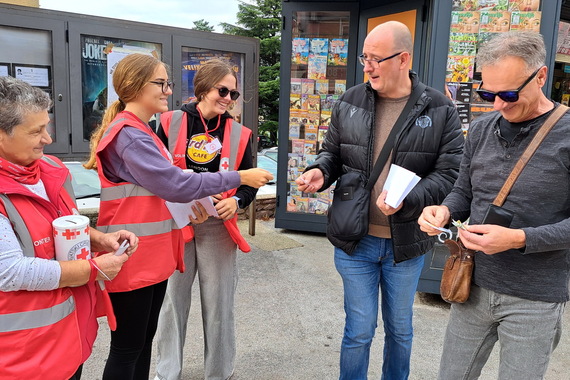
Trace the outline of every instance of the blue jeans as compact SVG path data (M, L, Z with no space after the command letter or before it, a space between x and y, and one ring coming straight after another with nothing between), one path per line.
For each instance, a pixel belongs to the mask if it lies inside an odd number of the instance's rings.
M562 329L562 320L565 303L552 303L528 300L495 292L472 284L469 299L463 304L453 304L446 332L439 374L439 380L465 380L478 379L485 364L496 342L500 342L500 358L498 380L508 379L527 380L543 379L551 355L559 341Z
M383 358L382 379L393 380L407 379L409 374L411 352L413 333L412 321L414 297L424 261L424 255L399 263L395 263L391 240L367 235L361 240L353 254L349 255L335 247L335 265L343 280L344 292L344 306L346 317L344 335L341 346L340 365L340 380L366 380L368 371L370 347L377 327L379 299L379 290L381 290L382 317L385 336Z

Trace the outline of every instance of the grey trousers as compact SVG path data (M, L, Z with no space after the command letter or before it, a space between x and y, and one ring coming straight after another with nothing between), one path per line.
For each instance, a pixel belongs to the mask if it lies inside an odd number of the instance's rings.
M500 348L499 380L536 380L543 379L552 353L560 340L565 303L550 303L523 299L498 293L472 285L470 297L465 304L453 304L446 332L439 373L439 380L467 380L478 379L495 343L499 340Z
M205 379L212 380L227 380L233 373L236 349L235 342L234 299L238 276L236 260L238 248L229 235L221 220L210 218L205 222L195 226L195 238L185 245L185 261L186 269L184 273L176 272L170 277L158 324L157 339L157 380L181 380L183 361L183 351L191 302L192 286L197 273L199 283L205 351L204 353Z

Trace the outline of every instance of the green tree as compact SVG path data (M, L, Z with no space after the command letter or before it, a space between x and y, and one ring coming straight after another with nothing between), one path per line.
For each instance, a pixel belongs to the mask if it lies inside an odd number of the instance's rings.
M281 0L254 0L250 3L240 0L238 6L237 25L225 23L220 24L223 30L227 34L258 38L260 42L259 98L259 133L270 137L272 141L277 141L279 98L279 79L281 43L281 15L282 7Z
M209 32L213 32L214 30L214 26L210 25L209 22L203 19L198 20L193 22L194 26L194 27L190 29L196 30Z

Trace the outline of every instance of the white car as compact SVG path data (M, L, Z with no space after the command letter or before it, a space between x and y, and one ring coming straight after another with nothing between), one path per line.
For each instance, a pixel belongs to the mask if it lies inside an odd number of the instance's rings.
M73 161L68 162L64 162L71 174L72 178L72 185L76 198L79 213L91 213L98 212L100 203L100 199L101 187L97 171L84 168L82 162Z

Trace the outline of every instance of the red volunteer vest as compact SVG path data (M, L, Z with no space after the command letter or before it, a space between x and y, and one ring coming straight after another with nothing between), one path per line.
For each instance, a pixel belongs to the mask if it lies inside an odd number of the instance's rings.
M114 232L121 229L125 229L134 232L139 238L139 245L137 251L123 266L116 278L106 284L110 292L120 292L132 290L155 284L167 280L176 269L183 271L183 253L184 243L180 229L176 229L175 224L163 200L142 187L128 182L115 183L107 179L102 169L101 153L125 125L139 129L152 137L164 157L171 161L169 153L164 145L156 135L152 133L148 126L133 114L129 112L123 111L117 115L103 136L97 149L97 166L102 188L99 217L97 225L102 232Z
M0 379L26 379L57 380L70 378L90 354L97 331L97 322L95 316L95 287L93 283L74 288L62 288L49 291L28 291L0 292ZM1 193L0 212L10 220L16 233L25 256L54 260L55 256L52 221L59 216L72 214L75 205L67 170L56 165L64 166L58 159L45 157L40 163L41 177L51 203L34 194L12 179L0 176Z
M236 122L232 119L228 118L225 126L221 153L220 166L219 171L238 170L249 142L252 134L251 130ZM168 139L168 148L172 155L174 160L174 164L187 170L185 152L186 150L188 127L187 113L180 110L162 113L160 119L161 125ZM239 249L244 252L250 252L251 248L241 234L237 225L237 212L231 220L224 221L224 225L233 241L237 244ZM193 226L186 226L183 230L186 240L189 241L194 237ZM228 198L234 196L237 189L233 189L223 193L224 198Z

